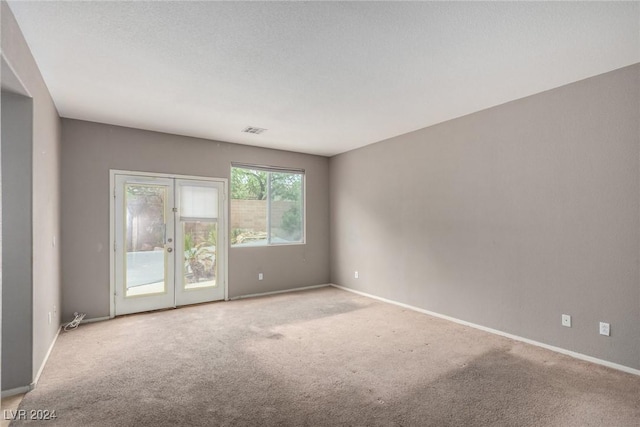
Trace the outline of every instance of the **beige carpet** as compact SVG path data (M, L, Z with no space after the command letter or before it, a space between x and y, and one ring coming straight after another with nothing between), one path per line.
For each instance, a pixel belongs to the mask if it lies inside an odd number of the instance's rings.
M332 288L321 289L130 316L104 322L83 325L77 330L61 334L36 389L24 397L20 410L56 410L57 420L37 425L84 426L185 426L245 425L324 426L329 425L374 426L640 426L640 377L569 358L552 352ZM10 424L16 426L29 423L21 421Z

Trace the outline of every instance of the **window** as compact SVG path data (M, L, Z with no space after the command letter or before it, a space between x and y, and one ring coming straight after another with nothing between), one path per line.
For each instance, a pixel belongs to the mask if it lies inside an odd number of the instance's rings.
M230 237L232 246L248 246L304 243L304 170L283 169L259 166L233 164L231 171L231 198L230 209L231 233Z

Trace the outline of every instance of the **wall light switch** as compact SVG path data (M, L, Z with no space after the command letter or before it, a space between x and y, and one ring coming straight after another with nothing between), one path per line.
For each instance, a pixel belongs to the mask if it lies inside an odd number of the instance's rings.
M261 280L263 280L263 273L259 273L258 275L258 279Z
M562 326L569 327L571 327L571 316L569 315L563 314L562 317Z
M599 333L602 335L606 336L610 336L610 323L600 322L599 327Z

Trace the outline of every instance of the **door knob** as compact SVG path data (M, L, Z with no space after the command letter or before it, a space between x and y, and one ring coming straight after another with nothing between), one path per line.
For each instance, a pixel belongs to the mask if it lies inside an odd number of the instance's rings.
M170 246L168 249L167 247L167 252L172 252L173 250Z

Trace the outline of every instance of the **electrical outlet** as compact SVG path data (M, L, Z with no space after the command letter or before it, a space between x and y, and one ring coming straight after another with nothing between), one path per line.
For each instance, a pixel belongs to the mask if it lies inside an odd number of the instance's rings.
M357 271L355 271L354 276L355 279L358 279L359 277L359 272Z
M610 323L600 322L599 327L599 333L602 335L606 336L610 336Z
M569 327L571 327L571 316L566 314L562 314L562 326Z
M258 279L261 280L263 280L263 273L259 273L258 275Z

